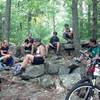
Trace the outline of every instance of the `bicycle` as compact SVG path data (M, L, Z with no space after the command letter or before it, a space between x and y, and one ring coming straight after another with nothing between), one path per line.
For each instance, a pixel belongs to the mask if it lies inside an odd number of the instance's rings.
M85 78L77 82L74 86L68 93L65 98L65 100L100 100L100 87L98 86L97 86L96 82L96 78L99 77L100 77L100 58L98 63L97 61L99 60L97 59L93 61L91 59L91 63L87 71L87 72L91 72L92 74L91 73L92 78ZM89 57L88 57L89 59L91 58Z

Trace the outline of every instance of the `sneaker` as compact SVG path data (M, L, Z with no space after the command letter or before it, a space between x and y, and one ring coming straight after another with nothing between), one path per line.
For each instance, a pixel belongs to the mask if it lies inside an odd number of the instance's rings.
M21 75L26 71L24 70L26 69L22 68L21 69L17 71L14 75L16 76Z
M80 59L76 57L74 59L75 62L80 63L81 63Z

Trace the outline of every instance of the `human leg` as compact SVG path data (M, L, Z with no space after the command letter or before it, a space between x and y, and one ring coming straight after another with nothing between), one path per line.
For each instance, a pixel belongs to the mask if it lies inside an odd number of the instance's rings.
M17 71L15 75L18 76L16 75L21 75L24 71L25 73L25 70L28 64L34 61L34 55L28 54L27 54L24 59L20 69L18 72Z
M59 55L60 45L59 41L58 43L57 41L56 48L56 54Z
M26 68L27 64L31 63L34 59L34 55L28 54L27 54L24 59L22 65L23 68Z

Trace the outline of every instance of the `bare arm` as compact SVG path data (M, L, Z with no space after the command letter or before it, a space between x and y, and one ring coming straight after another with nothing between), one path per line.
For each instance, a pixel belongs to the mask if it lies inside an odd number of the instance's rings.
M46 50L44 46L41 46L40 48L40 52L42 57L45 57L46 53Z
M2 49L1 51L1 55L6 56L4 55L8 55L4 53Z
M31 53L33 56L34 49L34 45L32 45Z
M3 53L3 50L1 50L1 55L3 55L5 59L6 58L7 58L11 56L12 55Z

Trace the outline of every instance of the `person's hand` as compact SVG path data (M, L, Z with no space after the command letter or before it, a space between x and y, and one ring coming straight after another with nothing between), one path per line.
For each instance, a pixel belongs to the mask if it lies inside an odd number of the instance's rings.
M5 58L9 58L10 56L10 54L5 55Z

